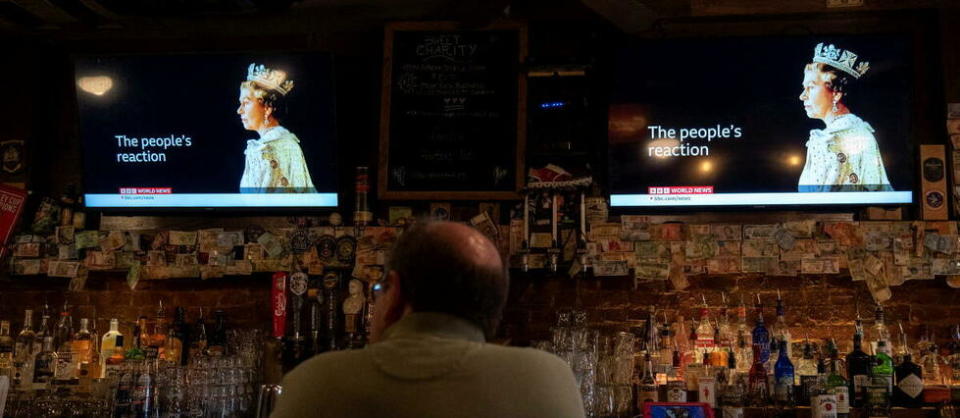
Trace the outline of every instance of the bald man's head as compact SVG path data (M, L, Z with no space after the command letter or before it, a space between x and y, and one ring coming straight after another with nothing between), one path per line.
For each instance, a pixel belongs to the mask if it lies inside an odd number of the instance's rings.
M472 321L482 328L489 337L494 333L506 301L509 279L507 270L494 244L477 230L466 225L450 222L420 222L402 234L397 241L391 253L388 268L399 276L401 296L414 312L441 312L461 317Z

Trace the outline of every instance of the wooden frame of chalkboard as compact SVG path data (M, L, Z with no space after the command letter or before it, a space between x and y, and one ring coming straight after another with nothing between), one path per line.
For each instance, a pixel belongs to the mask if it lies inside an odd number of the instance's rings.
M519 22L501 22L477 29L465 29L455 22L395 22L387 25L385 31L381 111L378 195L380 199L440 200L517 200L525 179L526 97L526 78L520 68L527 56L527 26Z

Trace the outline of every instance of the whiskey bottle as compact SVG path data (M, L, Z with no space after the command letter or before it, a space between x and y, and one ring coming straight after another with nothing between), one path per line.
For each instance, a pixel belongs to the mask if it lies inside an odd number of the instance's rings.
M55 332L54 345L57 354L56 358L57 360L56 373L54 377L54 382L60 384L69 384L73 383L77 380L79 368L79 363L77 355L73 350L73 340L74 334L72 326L72 317L66 305L65 305Z
M215 322L214 329L210 335L208 345L208 354L212 356L220 356L225 354L226 342L226 323L225 312L221 310L216 310L214 313L214 318Z
M38 351L34 351L36 344L36 335L32 329L32 310L25 310L25 314L23 326L15 341L14 352L14 374L12 378L12 386L20 386L27 382L32 382L33 358L42 347L42 343L37 347Z
M817 381L810 389L810 398L811 414L813 418L837 418L838 414L838 402L836 394L829 389L828 384L829 377L826 373L826 367L824 362L821 358L817 365Z
M90 321L86 318L81 318L80 323L80 330L75 334L71 343L72 350L74 357L73 361L76 365L78 378L90 379L96 376L92 376L95 372L90 369L90 364L94 361L93 356L93 338L88 328Z
M144 331L146 328L146 316L140 316L133 330L132 335L133 341L130 349L127 350L124 355L126 359L141 360L146 359L146 354L144 350L144 339L148 339L147 333Z
M862 336L859 325L853 339L853 351L847 355L846 359L848 378L848 382L850 386L850 405L853 407L859 407L864 406L865 394L865 387L869 380L871 367L872 367L870 356L862 351Z
M193 335L190 339L191 340L189 357L194 357L206 355L209 342L203 310L201 307Z
M10 335L10 321L0 321L0 376L6 376L12 380L14 377L14 358L15 342Z
M837 418L848 418L850 413L850 389L847 381L837 370L838 359L836 357L836 352L830 364L830 372L827 378L826 386L829 392L835 395L837 403Z
M101 340L101 359L104 369L108 366L114 366L119 364L123 361L124 355L124 337L119 331L119 322L116 318L110 319L110 330L104 334Z
M175 315L174 320L168 331L166 342L165 359L172 364L187 365L187 350L184 348L189 346L187 339L188 331L187 333L185 318L185 310L181 307L175 308Z
M56 375L58 362L57 354L53 348L53 337L48 335L44 338L41 351L36 356L34 362L34 378L33 376L34 389L45 389L53 380Z
M796 369L796 373L798 377L797 382L801 388L797 404L800 405L815 407L816 405L811 402L812 397L816 395L815 391L819 375L818 370L818 366L813 356L812 347L810 343L805 341L803 345L802 356L798 361Z
M659 400L657 387L655 379L653 375L653 365L650 354L648 352L645 356L645 366L642 379L641 377L638 387L637 407L640 411L644 410L644 404L652 402L658 402Z
M148 346L147 355L148 359L155 359L166 360L166 341L168 330L165 310L162 301L160 301L158 310L154 319L153 328L148 337Z

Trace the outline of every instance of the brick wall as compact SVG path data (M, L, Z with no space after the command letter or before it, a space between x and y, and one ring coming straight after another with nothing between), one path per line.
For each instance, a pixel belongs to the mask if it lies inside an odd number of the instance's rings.
M129 327L141 314L153 318L161 300L167 309L167 315L172 317L174 307L179 306L186 308L187 321L195 321L202 307L208 321L212 321L212 311L218 309L225 311L229 325L235 327L268 329L270 322L270 276L262 274L205 280L193 279L141 280L134 291L129 290L123 275L92 273L87 281L85 290L77 292L65 292L69 279L49 278L44 276L18 277L0 282L0 318L12 320L14 332L20 330L24 308L38 311L45 302L49 304L55 316L65 301L70 305L74 318L94 316L98 318L97 329L102 332L109 328L109 318L118 318ZM34 321L39 321L37 312Z
M681 292L674 291L667 283L642 283L636 290L631 278L572 279L536 277L515 272L512 278L510 297L500 332L515 345L528 345L531 340L548 339L557 311L579 306L586 310L591 325L611 331L628 330L642 325L650 305L666 311L671 320L679 314L689 320L697 318L702 294L712 308L719 308L723 292L732 303L739 303L741 293L748 304L759 293L765 305L765 318L770 321L774 314L773 304L779 288L785 301L787 320L794 338L835 338L845 351L849 348L857 305L867 327L872 321L874 304L864 284L853 282L847 276L755 277L721 276L690 278L691 287ZM201 307L205 310L224 309L231 326L270 328L269 275L257 274L247 277L230 277L206 280L184 279L141 281L133 292L128 288L123 275L92 273L83 292L66 292L67 279L36 277L17 278L0 282L0 318L12 320L15 333L19 329L24 308L38 309L45 301L58 310L65 300L73 307L75 317L95 315L102 320L96 325L101 331L107 329L109 317L117 317L130 324L140 315L153 316L161 299L171 315L173 306L185 306L189 322L195 321ZM952 289L939 278L931 281L910 281L893 289L894 297L884 304L888 323L895 337L899 334L895 323L902 321L912 343L928 331L934 333L942 346L948 341L950 327L960 322L960 289ZM754 318L751 310L747 320L752 326Z
M848 276L798 277L699 277L690 279L691 287L682 292L672 291L668 283L643 283L635 290L631 278L606 278L582 280L579 284L568 278L536 278L514 274L503 330L515 345L526 345L531 340L548 339L558 311L579 305L587 311L591 325L610 330L625 330L642 325L651 303L661 310L666 309L671 320L679 313L689 320L699 318L702 294L712 308L719 308L723 291L732 303L739 303L741 293L749 306L759 292L765 306L764 311L768 324L775 314L774 305L779 288L786 305L786 317L794 338L836 338L842 349L847 350L852 344L853 322L858 306L866 328L872 323L874 304L865 284L851 281ZM949 328L960 322L960 289L951 289L942 278L926 281L908 281L904 285L892 288L894 297L884 305L888 325L896 338L899 334L896 323L901 320L912 344L928 330L934 333L941 345L949 339ZM747 322L752 326L755 316L750 310Z

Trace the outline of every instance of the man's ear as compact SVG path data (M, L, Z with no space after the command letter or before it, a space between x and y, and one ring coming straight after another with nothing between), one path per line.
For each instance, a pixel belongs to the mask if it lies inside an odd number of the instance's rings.
M408 302L404 297L400 288L402 279L396 271L389 271L386 277L388 288L384 296L385 317L390 323L397 321L404 315Z

